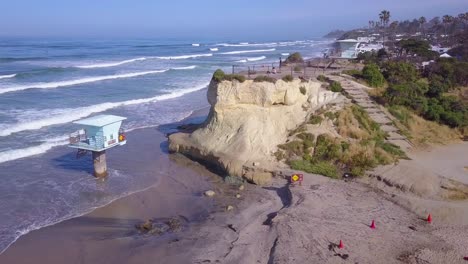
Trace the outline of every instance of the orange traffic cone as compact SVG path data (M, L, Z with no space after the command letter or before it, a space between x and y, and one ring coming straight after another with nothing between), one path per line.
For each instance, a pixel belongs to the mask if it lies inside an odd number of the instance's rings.
M429 224L432 223L432 217L430 213L427 218L427 221Z
M371 229L375 229L376 228L375 223L375 222L373 219L372 222L370 226Z
M342 249L344 248L344 245L341 239L339 243L339 248Z

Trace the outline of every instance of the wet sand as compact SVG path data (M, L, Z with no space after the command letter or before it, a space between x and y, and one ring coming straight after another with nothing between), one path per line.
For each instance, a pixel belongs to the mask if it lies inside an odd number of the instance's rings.
M0 263L210 263L463 263L468 241L468 223L464 221L457 224L439 220L439 214L433 211L434 223L428 224L423 217L428 203L437 207L437 201L428 200L413 204L424 213L418 214L414 208L402 206L398 199L405 199L413 194L396 189L390 191L377 189L358 181L339 181L312 174L305 174L302 186L293 186L281 177L275 178L271 185L263 187L246 184L245 190L239 190L237 186L224 183L221 177L211 172L199 164L179 155L168 155L165 151L166 138L162 132L155 129L142 129L129 134L129 144L144 151L140 153L154 159L154 163L138 164L146 171L155 173L158 178L157 183L145 190L117 200L84 216L76 218L32 232L22 237L0 256ZM436 172L440 169L449 168L454 164L443 161L456 160L455 171L465 162L457 156L467 151L463 144L435 148L431 154L425 153L413 154L414 164ZM161 235L141 235L134 226L148 219L163 220L174 217L182 219L182 231L165 233ZM203 191L213 189L217 193L213 198L203 197ZM336 248L340 239L346 244L344 249ZM377 229L370 229L369 225L372 220L376 221ZM437 160L440 165L429 166L430 160ZM225 210L229 204L235 208L231 211ZM171 126L159 128L168 132ZM467 176L465 172L452 178ZM293 171L284 171L284 175L290 175ZM235 198L235 194L242 194L240 199ZM123 157L117 152L114 157ZM140 170L137 163L135 170Z

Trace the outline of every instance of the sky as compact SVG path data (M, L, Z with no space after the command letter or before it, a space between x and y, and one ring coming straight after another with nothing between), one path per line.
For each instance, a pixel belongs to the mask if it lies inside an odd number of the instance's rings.
M422 16L429 18L446 14L453 15L463 12L468 12L468 0L298 0L230 0L172 0L168 1L156 0L0 0L0 37L78 37L101 38L158 38L201 39L236 39L241 40L264 39L300 39L321 36L334 29L351 29L367 25L369 20L378 20L378 13L385 8L391 12L391 20L413 19Z

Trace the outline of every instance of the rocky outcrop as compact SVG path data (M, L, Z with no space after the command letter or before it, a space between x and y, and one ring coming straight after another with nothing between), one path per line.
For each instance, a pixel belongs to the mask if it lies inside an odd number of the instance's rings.
M200 160L215 166L227 174L246 178L247 180L260 184L266 183L272 177L268 165L275 161L272 153L276 151L277 145L285 142L289 132L302 124L312 111L336 99L341 95L321 89L319 82L302 82L298 80L287 82L279 80L275 83L246 81L242 83L235 81L211 82L207 93L208 100L211 106L209 115L203 126L192 133L176 133L169 136L169 149L173 152L179 152L196 160Z

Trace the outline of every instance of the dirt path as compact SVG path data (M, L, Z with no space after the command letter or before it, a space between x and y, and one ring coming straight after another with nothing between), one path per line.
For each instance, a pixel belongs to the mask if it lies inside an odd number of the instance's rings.
M403 135L399 129L394 126L392 120L396 119L392 116L380 106L371 99L366 90L373 89L349 79L341 76L331 75L327 75L328 78L334 81L340 82L343 88L348 95L355 101L357 105L361 106L369 115L372 119L380 125L382 130L388 133L387 141L391 143L401 147L405 152L412 148L410 141Z

